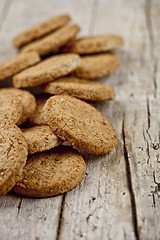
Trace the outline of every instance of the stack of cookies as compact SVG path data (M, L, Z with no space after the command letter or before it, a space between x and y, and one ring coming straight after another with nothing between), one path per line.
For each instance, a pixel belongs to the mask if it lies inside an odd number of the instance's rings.
M69 24L70 16L66 15L60 15L44 22L20 34L14 38L13 43L19 50L19 54L15 57L0 64L0 79L1 81L11 77L13 86L0 89L0 149L1 153L0 162L0 196L2 196L12 189L15 192L22 195L32 197L43 197L59 195L68 191L81 183L86 171L85 161L77 149L93 154L104 154L110 152L114 147L116 143L116 133L111 123L93 106L92 101L105 101L114 99L115 93L113 88L93 80L108 75L118 68L119 64L116 54L109 52L123 46L123 39L119 36L112 35L75 38L80 29L77 24ZM22 88L41 86L41 93L35 96L28 90ZM64 144L67 140L70 144L70 147Z

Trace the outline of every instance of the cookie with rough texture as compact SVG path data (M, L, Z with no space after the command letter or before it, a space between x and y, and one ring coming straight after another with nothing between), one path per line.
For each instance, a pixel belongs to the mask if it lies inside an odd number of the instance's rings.
M58 195L69 191L81 183L85 174L86 170L85 162L80 154L75 150L70 147L65 146L61 146L51 150L40 153L35 154L29 157L26 165L24 168L21 180L17 183L13 189L13 191L21 195L32 197L45 197Z
M80 59L79 55L75 54L61 54L49 58L43 61L35 66L29 68L14 76L13 79L13 86L17 88L22 88L40 85L47 82L54 80L54 79L59 77L64 76L75 70L80 64Z
M76 24L72 24L74 25L69 25L65 26L46 36L41 39L34 41L34 42L27 45L22 48L22 52L29 52L34 51L38 52L41 56L46 55L46 54L55 50L62 46L70 40L74 38L80 30L79 26Z
M46 121L44 120L43 113L43 108L46 102L50 96L49 95L44 93L45 94L39 94L36 98L36 102L37 106L35 112L30 116L25 123L26 128L27 127L36 126L42 125L46 125Z
M48 99L43 109L44 113L44 117L47 123L55 134L63 140L68 140L69 143L83 151L90 153L97 154L104 154L112 150L116 143L116 134L114 129L111 123L95 108L89 104L73 97L61 95L52 97Z
M20 100L23 108L23 112L18 122L17 121L17 125L21 125L24 122L35 112L36 108L36 100L34 96L28 91L20 89L12 88L2 88L1 90L0 88L0 92L5 92L13 94L17 96Z
M103 36L95 36L87 37L70 41L70 42L63 47L62 48L62 52L71 52L81 54L86 54L99 53L114 50L123 46L124 42L122 37L114 35L105 35Z
M60 15L52 18L41 23L22 33L21 33L13 39L13 43L15 47L21 47L26 44L36 39L38 39L51 32L57 29L65 24L69 21L70 21L70 16L65 14L64 15Z
M49 126L45 125L40 125L42 126L35 126L30 128L22 129L22 131L27 142L28 146L28 154L30 154L30 155L35 153L45 151L53 148L61 144L62 142L62 140L57 137L51 130Z
M103 53L105 54L100 54L88 56L81 57L81 65L77 68L73 74L74 74L74 76L81 78L91 79L95 79L101 77L102 77L111 73L119 67L119 63L117 58L114 54L108 53Z
M8 122L13 124L17 124L17 123L22 115L23 111L23 107L21 102L18 97L13 94L6 92L0 91L0 122Z
M27 68L28 67L29 67L36 64L36 63L40 62L40 58L38 54L39 53L33 52L31 53L26 53L20 54L15 57L8 60L0 64L0 81L1 81Z
M0 178L0 196L1 196L5 195L8 191L12 189L12 188L20 178L21 174L22 174L23 168L26 163L28 152L28 147L24 137L20 129L16 126L12 124L1 122L0 125Z
M66 78L61 78L53 82L52 82L45 84L43 88L45 92L50 94L57 95L68 95L79 98L85 100L98 101L113 100L115 96L115 92L113 88L101 83L93 81L89 81L84 79L80 79L71 77L64 77Z

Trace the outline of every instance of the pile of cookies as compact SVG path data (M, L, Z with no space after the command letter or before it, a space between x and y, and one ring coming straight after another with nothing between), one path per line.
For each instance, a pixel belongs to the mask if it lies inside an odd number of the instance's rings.
M115 93L113 88L92 80L102 77L111 73L118 68L119 64L115 54L108 51L115 50L123 45L123 40L121 37L112 35L87 37L74 39L81 28L76 24L69 24L70 18L68 15L60 15L44 22L15 37L13 41L14 45L19 49L19 54L15 57L0 64L0 81L12 77L13 87L0 88L0 196L2 196L12 189L15 192L22 195L32 197L44 197L58 195L67 192L82 182L86 169L85 161L77 149L94 154L104 154L110 152L116 144L116 133L111 123L93 106L92 101L104 101L114 99ZM20 88L34 87L41 86L41 94L35 96L28 90ZM64 144L67 140L71 146L67 146Z

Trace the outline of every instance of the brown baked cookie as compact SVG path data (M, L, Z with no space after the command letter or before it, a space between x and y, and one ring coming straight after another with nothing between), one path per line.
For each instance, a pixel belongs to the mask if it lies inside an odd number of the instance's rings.
M23 111L21 116L18 122L17 121L17 125L21 125L24 122L35 112L36 108L36 100L34 96L28 91L20 89L12 88L2 88L1 90L0 88L0 92L5 92L10 93L15 95L19 98L21 102L23 107Z
M13 43L15 47L21 47L26 44L36 39L38 39L51 32L57 29L65 24L69 21L70 21L70 16L65 14L64 15L60 15L52 18L41 23L22 33L21 33L13 39Z
M6 92L0 91L0 123L2 122L6 122L14 124L18 124L17 123L22 115L23 111L23 107L21 102L18 97L13 94Z
M70 40L74 38L80 30L79 26L76 24L72 24L74 25L69 25L65 26L46 36L41 39L34 41L34 42L27 45L22 48L22 52L29 52L34 51L38 52L41 56L46 55L46 54L55 50L62 46Z
M81 183L85 174L86 170L85 162L80 154L75 150L70 147L65 146L61 146L51 150L40 153L35 154L29 157L26 165L23 172L21 180L17 183L13 189L13 191L21 195L32 197L45 197L58 195L69 191Z
M66 78L61 78L53 82L52 82L45 84L43 88L45 92L50 94L57 95L68 95L79 98L83 100L99 101L112 100L113 100L115 96L115 92L113 88L101 83L93 81L89 81L84 79L80 79L71 77L64 77Z
M102 36L95 36L87 37L79 39L73 40L68 43L63 47L62 48L62 52L71 52L81 54L86 54L99 53L114 50L123 46L124 42L122 37L114 35L106 35Z
M28 149L27 144L21 131L18 127L12 124L1 122L0 125L0 177L0 196L1 196L5 195L8 191L12 189L12 188L20 178L21 174L22 174L23 168L26 163L28 153Z
M13 86L17 88L22 88L40 85L47 82L54 80L54 79L59 77L64 76L75 70L80 64L80 59L79 55L75 54L61 54L49 58L43 61L35 66L29 68L14 76L13 79Z
M27 142L28 146L28 154L30 154L30 155L35 153L45 151L53 148L61 144L62 144L62 140L57 137L51 130L49 126L45 125L40 125L42 126L35 126L30 128L22 129L22 131Z
M33 52L31 53L26 53L20 54L15 57L8 60L0 64L0 81L1 81L27 68L28 67L29 67L36 64L36 63L40 62L40 58L38 54L39 53Z
M46 125L46 121L44 120L43 113L43 109L44 105L50 96L49 95L44 93L45 94L39 94L36 98L36 102L37 106L35 112L30 116L25 123L25 127L29 127L42 125Z
M95 154L104 154L112 150L116 143L116 134L114 129L111 123L95 108L89 104L73 97L61 95L52 97L48 99L43 109L44 113L44 117L47 123L56 135L65 141L66 140L74 146L80 149L80 150Z
M102 77L111 73L119 67L119 63L117 58L114 54L108 53L103 53L105 54L100 54L82 57L81 58L81 65L77 68L73 74L74 74L74 76L81 78L91 79L95 79L101 77Z

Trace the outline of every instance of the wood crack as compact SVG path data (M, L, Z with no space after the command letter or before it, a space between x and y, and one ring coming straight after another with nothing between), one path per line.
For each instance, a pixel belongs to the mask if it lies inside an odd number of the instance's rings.
M62 199L61 208L58 221L57 235L55 239L58 240L59 240L61 227L62 221L63 212L64 206L65 201L66 193L64 193Z
M150 126L151 126L151 122L150 118L151 118L150 108L148 96L146 101L147 109L147 120L148 124L146 132L148 136L150 141L152 141L151 136L149 132ZM145 136L144 132L143 130L143 135L145 142L146 140L147 145L146 152L148 156L147 164L148 163L150 162L150 148L149 147L150 145L148 141Z
M18 218L21 208L23 198L21 198L18 206L17 216Z
M147 134L151 125L150 121L151 123L150 119L151 115L150 110L149 100L147 96L147 113L148 119L147 118L148 122ZM149 134L149 138L151 139L150 136Z
M148 157L147 162L149 165L150 161L150 155L149 144L145 136L145 133L143 129L143 137L147 145L146 149L146 153Z
M146 132L151 142L151 136L149 132L150 126L151 128L151 122L150 124L151 120L150 122L151 115L150 110L149 100L147 96L147 114L148 126Z
M145 11L146 24L147 26L149 38L150 46L150 55L153 66L152 80L153 82L154 92L154 96L156 99L157 91L157 68L158 62L156 58L155 59L154 51L155 47L154 46L154 37L152 24L151 9L151 0L146 0Z
M154 170L153 172L153 179L156 186L155 187L154 191L151 191L151 192L153 199L153 205L155 209L156 207L156 195L159 199L160 197L160 183L156 181L155 172Z
M140 238L138 229L138 225L137 212L136 205L135 196L133 188L131 172L130 164L128 154L126 143L125 128L124 120L125 116L123 118L122 126L122 130L123 146L124 156L127 175L127 179L128 187L130 195L131 204L132 208L132 219L134 231L136 240L140 240Z

